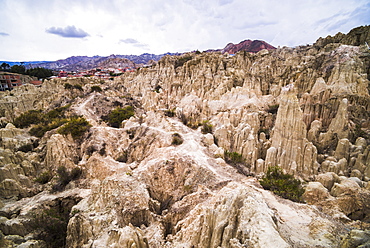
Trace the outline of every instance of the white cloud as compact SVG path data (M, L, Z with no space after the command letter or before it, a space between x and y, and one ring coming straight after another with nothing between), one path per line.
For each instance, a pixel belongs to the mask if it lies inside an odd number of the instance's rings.
M257 39L264 40L275 46L294 46L313 42L321 36L333 35L340 31L344 33L357 26L370 23L370 5L367 0L314 0L300 1L286 0L278 2L270 0L251 1L239 0L220 0L216 1L206 0L175 0L170 2L163 0L140 0L136 1L120 0L108 0L103 3L99 0L32 0L0 0L0 15L2 19L0 26L1 33L12 35L0 35L0 47L8 47L0 51L0 60L53 60L75 55L139 54L146 52L154 53L177 52L215 48L222 48L229 42L236 43L246 39ZM77 37L80 39L62 39L58 36L67 37Z

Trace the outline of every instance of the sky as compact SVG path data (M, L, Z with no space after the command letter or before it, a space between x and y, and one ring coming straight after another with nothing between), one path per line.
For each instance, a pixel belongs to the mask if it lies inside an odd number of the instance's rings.
M276 47L312 44L320 37L334 35L339 32L348 33L352 28L363 25L370 25L370 0L281 0L277 1L267 0L0 0L0 61L51 61L74 56L107 56L113 54L129 55L146 53L161 54L168 52L181 52L222 48L231 42L235 44L247 39L256 40L263 40Z

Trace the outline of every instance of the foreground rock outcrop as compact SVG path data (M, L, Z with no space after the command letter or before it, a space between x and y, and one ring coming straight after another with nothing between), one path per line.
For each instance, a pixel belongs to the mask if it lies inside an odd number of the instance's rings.
M272 50L262 50L255 54L240 52L233 56L220 53L191 53L178 56L166 56L156 64L105 82L89 78L55 79L44 82L39 88L28 85L22 86L9 93L2 91L0 101L0 247L130 247L350 247L365 246L369 244L370 198L370 116L369 75L370 53L362 41L368 41L368 27L361 27L347 34L318 40L314 45ZM259 180L271 166L278 166L304 183L305 190L301 204L277 196L261 187ZM39 108L43 114L43 123L21 128L13 125L22 113ZM60 132L62 128L76 120L81 115L90 125L82 132ZM113 110L122 110L129 105L135 112L112 126ZM35 127L46 132L34 133ZM98 85L102 92L94 91Z

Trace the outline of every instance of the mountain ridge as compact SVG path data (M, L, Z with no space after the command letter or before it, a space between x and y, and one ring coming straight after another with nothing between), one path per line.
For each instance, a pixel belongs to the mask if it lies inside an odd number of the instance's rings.
M150 64L154 61L159 61L163 56L170 55L180 55L183 53L166 53L157 55L155 54L144 53L140 55L117 55L113 54L108 56L101 56L97 55L93 56L72 56L65 59L55 60L57 61L14 62L0 61L0 63L7 63L11 66L17 64L24 64L28 68L42 67L47 69L71 71L86 70L104 66L108 63L107 60L110 61L109 65L114 68L125 67L138 67L143 65ZM247 39L237 44L229 43L222 49L209 49L204 52L217 52L233 54L240 51L243 51L255 53L263 49L271 50L276 49L275 47L262 40L253 40ZM112 63L112 59L125 59L130 60L125 62L119 61L116 65Z

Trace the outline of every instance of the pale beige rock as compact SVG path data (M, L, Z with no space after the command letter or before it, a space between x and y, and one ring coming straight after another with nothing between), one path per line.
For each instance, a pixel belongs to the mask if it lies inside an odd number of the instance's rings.
M349 152L350 144L349 140L345 138L338 141L337 148L336 148L334 156L335 156L337 160L344 158L348 161L349 159Z
M355 181L347 179L343 180L339 183L334 183L334 184L331 190L330 194L335 197L346 195L354 195L360 188L360 187Z
M282 89L282 93L280 101L280 106L277 115L276 123L273 131L272 142L271 146L277 148L276 155L270 154L273 150L267 150L266 161L265 163L269 166L280 165L287 173L291 174L304 176L305 175L316 175L318 166L316 159L317 159L317 151L315 146L307 140L306 135L307 135L306 126L303 120L303 114L299 106L298 100L294 92L294 85L288 85Z
M46 147L46 152L45 163L48 168L51 168L56 171L58 167L63 166L69 169L75 167L78 160L78 156L76 148L72 142L66 139L67 138L60 134L53 134L47 142Z
M320 182L324 187L330 191L335 182L339 182L339 179L337 175L333 172L328 172L326 173L317 175L315 179L315 181Z
M326 200L331 197L330 196L328 189L323 186L320 182L309 182L305 187L305 192L303 195L303 199L309 204L314 204L321 201Z

